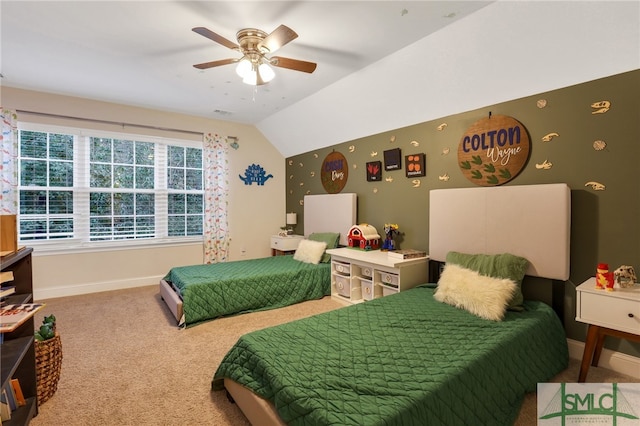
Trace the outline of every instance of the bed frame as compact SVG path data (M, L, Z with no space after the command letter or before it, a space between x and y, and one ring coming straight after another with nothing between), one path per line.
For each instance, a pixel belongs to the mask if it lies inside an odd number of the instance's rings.
M429 232L429 261L444 262L449 251L472 253L496 254L508 252L528 259L530 263L527 275L565 281L569 278L570 208L570 188L565 184L545 184L502 187L485 187L430 190ZM253 425L284 425L273 405L232 380L225 379L224 383L229 399L234 401Z
M305 195L304 200L304 236L306 237L315 232L340 232L340 243L346 245L346 240L350 227L356 224L357 208L357 195L353 193L338 194ZM177 289L170 283L161 278L159 285L160 296L179 325L183 317L183 302Z

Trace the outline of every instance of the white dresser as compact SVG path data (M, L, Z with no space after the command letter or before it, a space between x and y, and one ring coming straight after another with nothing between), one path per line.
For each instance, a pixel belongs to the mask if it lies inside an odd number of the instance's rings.
M357 303L392 294L412 288L428 281L428 257L409 259L397 259L389 257L387 252L378 250L366 251L350 248L327 249L327 253L331 255L331 296L339 300L350 303Z

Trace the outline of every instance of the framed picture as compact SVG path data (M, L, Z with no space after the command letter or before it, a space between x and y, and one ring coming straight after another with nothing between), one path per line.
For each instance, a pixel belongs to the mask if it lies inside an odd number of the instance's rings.
M381 181L382 171L382 161L375 161L373 162L367 162L366 165L367 181L372 182Z
M399 170L402 168L401 159L401 151L399 147L394 149L384 151L385 170L388 171L395 170Z
M406 167L406 177L420 177L425 176L426 172L425 161L425 153L415 154L409 155L405 157Z

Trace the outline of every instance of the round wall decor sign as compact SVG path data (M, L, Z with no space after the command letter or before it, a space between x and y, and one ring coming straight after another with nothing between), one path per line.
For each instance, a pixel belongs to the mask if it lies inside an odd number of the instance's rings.
M515 178L525 166L530 154L530 138L524 126L514 118L502 115L489 116L472 124L463 135L458 146L458 165L464 176L476 185L485 186L496 186L501 185Z
M341 192L347 183L349 170L347 161L343 154L334 151L326 156L322 164L321 177L321 182L327 193L333 194Z

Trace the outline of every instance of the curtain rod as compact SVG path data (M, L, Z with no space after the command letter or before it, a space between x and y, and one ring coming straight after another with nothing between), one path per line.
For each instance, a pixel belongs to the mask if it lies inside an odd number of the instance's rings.
M160 127L154 126L112 121L77 117L55 114L22 110L16 110L17 113L21 113L42 116L52 118L70 119L73 120L96 123L114 125L118 125L124 128L126 126L133 127L156 130L189 134L198 135L204 135L204 133L200 132L178 129Z

